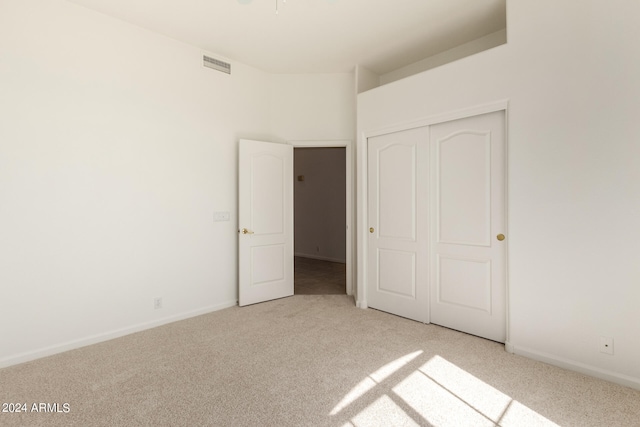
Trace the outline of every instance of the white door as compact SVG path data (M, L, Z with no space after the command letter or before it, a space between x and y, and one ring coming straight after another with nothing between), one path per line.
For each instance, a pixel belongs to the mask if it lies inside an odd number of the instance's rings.
M293 295L294 291L293 276L293 147L288 145L246 140L239 140L239 213L238 217L239 237L239 305L242 306Z
M428 127L368 138L368 213L369 225L367 303L370 307L423 322L427 320L428 288L427 262L428 220L427 216L428 186Z
M501 342L506 340L506 285L505 160L505 125L504 112L500 111L430 126L431 155L431 230L430 319L433 323Z

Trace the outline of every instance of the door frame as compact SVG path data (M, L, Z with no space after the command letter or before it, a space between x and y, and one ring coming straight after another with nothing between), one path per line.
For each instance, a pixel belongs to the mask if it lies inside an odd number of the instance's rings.
M429 116L412 121L376 129L367 129L359 131L358 135L356 195L357 199L357 235L356 306L364 309L368 308L366 291L368 264L368 185L368 138L451 121L504 110L505 118L505 184L504 188L505 206L505 229L507 236L509 227L508 208L509 199L508 194L509 173L508 164L508 118L509 100L500 100L495 102ZM506 329L506 343L510 342L510 317L509 266L509 246L507 245L505 252L505 293L506 305L505 309ZM430 301L426 308L427 312L427 323L430 323Z
M355 237L354 216L355 196L353 185L354 181L354 168L353 141L349 140L291 140L286 143L296 148L345 148L346 168L346 175L345 179L346 187L346 226L345 230L346 236L346 249L345 253L346 271L346 295L354 295L354 275L355 271L354 267L355 249L354 245Z

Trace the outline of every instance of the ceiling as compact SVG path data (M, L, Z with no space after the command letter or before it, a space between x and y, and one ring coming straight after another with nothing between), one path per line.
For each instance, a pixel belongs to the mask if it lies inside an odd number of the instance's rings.
M383 74L491 33L504 29L506 25L505 0L288 0L284 4L282 0L68 0L77 4L198 47L223 59L240 62L273 73L320 73L351 72L357 63L378 74ZM277 1L279 12L275 13Z

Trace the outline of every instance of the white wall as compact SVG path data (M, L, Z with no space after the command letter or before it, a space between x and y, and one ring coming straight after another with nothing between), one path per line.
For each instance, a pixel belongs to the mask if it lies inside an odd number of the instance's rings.
M358 131L367 132L418 119L505 99L509 99L509 224L510 348L519 353L640 388L640 261L640 169L638 165L640 150L635 123L640 112L640 26L640 3L621 0L508 1L508 44L358 95ZM598 352L598 340L600 335L614 338L615 356ZM358 165L364 167L364 140L359 140ZM363 241L365 223L359 222L359 242ZM360 274L358 298L364 298Z
M295 255L329 261L346 263L345 217L346 213L346 149L341 147L321 148L294 148L294 191ZM304 176L304 181L296 180L298 176Z
M60 0L3 0L0 4L0 323L3 327L0 367L82 344L234 304L237 298L236 243L237 140L241 138L269 139L269 75L234 62L231 76L202 67L202 51ZM230 211L232 221L213 223L213 211ZM163 297L164 308L153 310L152 298Z
M370 90L379 86L380 84L380 76L376 74L370 70L360 65L358 65L355 70L356 90L356 95L363 92Z
M355 85L353 73L337 73L335 74L275 74L270 76L270 113L272 133L284 141L299 140L353 140L355 136Z
M416 62L379 76L379 85L384 85L433 68L473 55L506 43L507 37L506 29L504 29L469 42Z

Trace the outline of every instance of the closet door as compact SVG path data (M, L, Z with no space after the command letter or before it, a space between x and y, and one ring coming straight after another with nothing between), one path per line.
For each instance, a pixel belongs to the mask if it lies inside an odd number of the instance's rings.
M427 183L429 129L424 127L375 137L368 139L368 212L369 224L367 302L370 307L415 320L426 322L428 318L428 260L426 251L428 239L428 187Z
M430 322L504 343L506 336L506 304L505 141L505 127L504 112L500 111L430 126L431 162L431 231L430 254L431 260L430 289Z

